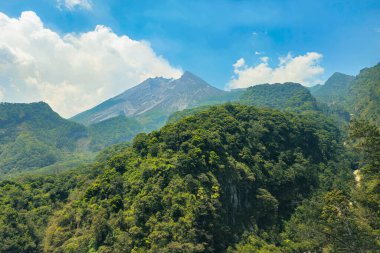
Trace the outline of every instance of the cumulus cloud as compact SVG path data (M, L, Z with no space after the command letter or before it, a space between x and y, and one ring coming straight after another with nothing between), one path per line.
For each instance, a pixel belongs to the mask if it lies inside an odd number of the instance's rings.
M58 5L60 8L64 8L69 10L73 10L76 8L80 8L89 10L92 7L91 4L90 0L56 0L58 1Z
M63 116L70 116L92 107L101 102L138 84L149 77L163 76L169 78L177 78L182 74L181 70L170 65L168 61L154 52L148 42L134 40L126 36L118 36L109 28L102 26L98 26L92 31L79 34L67 34L62 36L52 30L45 28L39 17L33 12L23 12L19 18L14 19L0 12L0 101L19 102L45 101Z
M324 71L324 68L319 65L320 60L323 56L321 54L314 52L308 52L307 54L294 57L289 53L287 56L278 58L279 62L278 67L273 67L269 66L269 57L261 57L259 65L252 66L248 66L243 58L240 59L233 65L234 69L234 75L226 87L227 89L242 88L250 87L251 86L266 83L272 83L295 82L300 83L306 86L310 86L317 83L321 83L320 76Z

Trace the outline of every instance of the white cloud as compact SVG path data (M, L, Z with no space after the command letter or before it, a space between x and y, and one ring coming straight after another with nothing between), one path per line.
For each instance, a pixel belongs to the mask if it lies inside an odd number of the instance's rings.
M245 60L242 58L238 59L240 60L236 60L238 61L234 64L233 65L234 68L239 68L244 66L245 64Z
M177 78L183 73L180 69L172 67L163 57L156 55L148 43L144 41L136 41L126 36L119 36L112 32L110 28L98 26L92 31L80 34L69 34L62 36L49 29L45 28L39 17L33 12L23 12L18 19L10 18L0 12L0 88L3 97L0 101L19 102L46 101L58 112L64 116L71 116L86 109L90 108L103 101L136 85L149 77L163 76L169 78Z
M76 8L80 8L88 10L91 9L92 6L90 0L57 0L58 2L58 6L61 8L65 8L69 10L73 10Z
M248 66L243 58L239 59L233 66L235 75L226 86L226 89L243 88L265 83L272 83L295 82L300 83L306 86L310 86L317 83L321 83L320 76L324 71L324 68L319 65L319 62L322 57L321 54L314 52L308 52L307 54L294 57L290 54L284 57L280 57L278 66L273 68L268 65L269 57L260 57L261 62L255 66Z
M264 63L268 63L269 61L269 57L263 56L265 57L260 57L260 60Z

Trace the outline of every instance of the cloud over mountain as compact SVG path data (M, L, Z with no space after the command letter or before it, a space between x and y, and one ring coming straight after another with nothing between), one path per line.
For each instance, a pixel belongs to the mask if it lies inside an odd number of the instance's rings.
M243 88L259 84L268 83L296 82L308 86L322 82L319 78L325 69L318 64L323 55L315 52L308 52L307 54L294 57L290 54L285 57L280 57L278 66L274 67L269 66L269 57L261 57L259 65L251 66L247 65L245 59L241 58L233 64L235 76L230 81L225 88L231 89L238 88Z
M110 28L98 25L94 30L85 33L61 35L50 29L46 28L38 16L33 12L23 12L19 18L11 18L0 12L0 91L3 95L2 101L19 102L27 102L43 100L50 104L55 110L65 116L70 116L92 107L100 102L133 86L150 77L162 76L169 78L179 78L183 71L170 65L168 61L154 52L148 42L134 40L125 35L119 36L112 32ZM70 1L74 3L79 1Z

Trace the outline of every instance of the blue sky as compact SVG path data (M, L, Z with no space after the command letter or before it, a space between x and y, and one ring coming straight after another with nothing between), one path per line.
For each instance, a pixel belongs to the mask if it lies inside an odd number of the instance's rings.
M278 67L280 57L292 59L298 56L304 56L309 52L317 53L311 64L318 65L319 69L312 69L310 73L314 74L313 80L302 77L310 85L327 79L332 73L337 71L349 74L357 74L360 69L374 65L380 60L380 0L337 1L333 0L325 1L259 1L195 0L191 1L159 0L132 1L110 0L88 0L87 5L80 5L80 0L15 0L11 1L0 1L0 12L11 18L19 18L23 11L32 10L40 19L44 27L62 36L69 33L81 34L94 30L98 24L111 28L113 33L119 36L125 35L136 41L147 41L157 57L161 56L175 69L188 70L200 76L211 84L224 89L234 78L237 86L229 85L233 88L246 85L238 77L247 69L255 69L246 78L257 74L255 67L261 64L266 64L267 70L272 71ZM232 67L239 59L243 59L242 63ZM268 79L270 80L283 80L284 77ZM70 6L65 5L65 1L74 3ZM113 90L119 93L119 88Z

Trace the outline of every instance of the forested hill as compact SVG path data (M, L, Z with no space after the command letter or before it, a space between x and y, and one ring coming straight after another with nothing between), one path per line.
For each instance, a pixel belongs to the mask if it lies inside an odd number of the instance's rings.
M225 105L214 107L148 134L140 134L135 138L131 147L109 159L102 172L92 183L75 192L76 197L53 216L45 233L41 233L45 242L44 247L45 252L58 252L66 250L73 252L222 252L238 240L244 231L254 231L267 235L269 240L278 241L276 234L282 229L284 220L288 219L298 203L307 198L320 183L319 175L326 170L328 161L332 161L339 151L339 130L325 119L312 115L300 117L268 109L258 109L251 106ZM25 237L34 235L26 231Z
M325 112L326 115L331 116L336 113L327 110L317 103L315 99L310 93L308 89L300 84L294 83L285 83L281 84L277 83L278 84L264 84L252 86L245 90L240 90L241 94L239 98L233 102L248 105L254 105L260 108L273 108L288 112L297 113L312 111ZM168 119L168 122L175 122L186 116L193 115L200 111L210 107L211 106L203 106L194 108L187 109L173 113Z
M380 62L378 64L372 67L361 70L359 74L352 83L350 87L349 93L347 99L347 106L348 110L352 113L358 118L365 119L374 122L379 126L380 124Z
M311 88L310 90L313 96L317 98L319 101L329 104L327 105L336 104L342 104L345 99L347 98L349 89L352 82L356 77L336 72L322 85L317 88L313 89Z
M297 112L301 111L310 110L317 110L317 104L315 98L310 94L309 90L300 84L294 83L285 83L281 84L277 83L275 84L268 84L256 85L249 88L240 96L239 102L246 104L255 105L261 107L267 107L279 109L287 111Z
M380 62L378 64L372 67L362 69L359 74L355 77L339 73L336 73L327 80L325 84L311 90L312 94L316 97L318 101L327 103L330 110L345 110L352 114L353 118L368 120L374 122L378 125L380 124L379 117L380 119Z
M39 102L40 103L20 104L0 103L0 174L11 173L35 168L39 168L53 164L64 159L68 153L72 153L77 150L80 141L88 136L87 129L82 125L63 119L56 113L45 103Z

